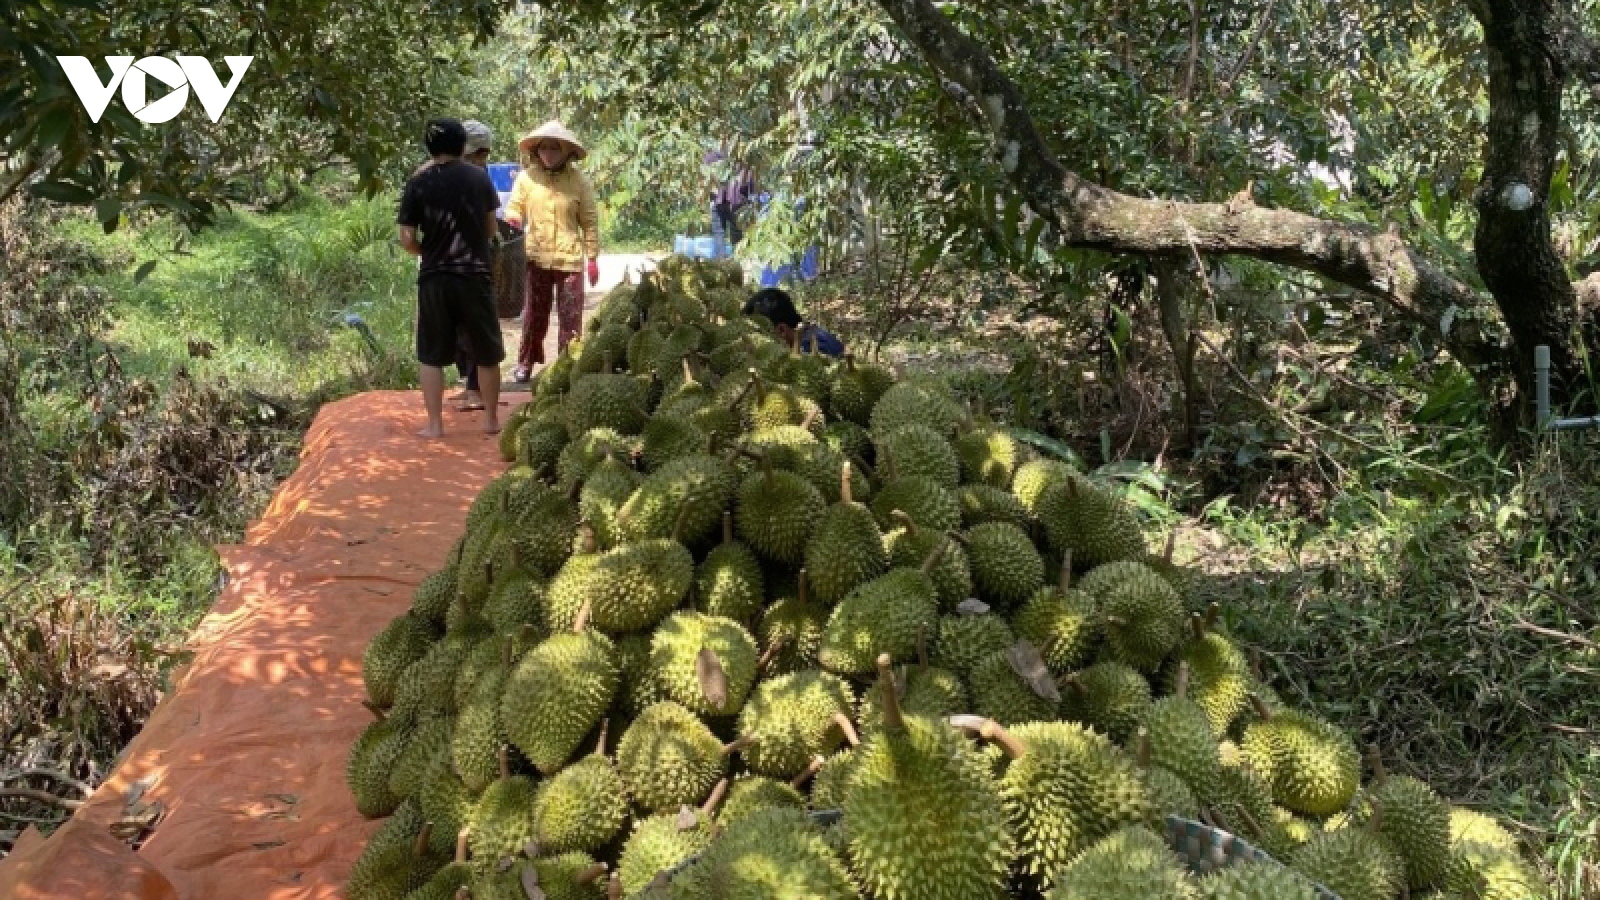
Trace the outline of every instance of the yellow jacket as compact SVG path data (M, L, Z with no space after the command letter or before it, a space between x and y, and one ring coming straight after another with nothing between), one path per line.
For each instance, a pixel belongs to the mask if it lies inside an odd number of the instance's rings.
M536 164L522 170L516 178L505 212L506 218L519 221L524 230L527 260L551 271L579 272L583 270L585 257L597 259L599 254L598 213L594 190L588 179L570 163L557 172L550 172Z

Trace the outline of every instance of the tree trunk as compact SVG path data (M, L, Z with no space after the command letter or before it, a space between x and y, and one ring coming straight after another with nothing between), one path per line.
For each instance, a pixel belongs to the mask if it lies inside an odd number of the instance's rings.
M1554 49L1559 45L1562 7L1554 0L1477 0L1470 5L1483 27L1489 76L1489 109L1484 174L1474 198L1478 219L1474 240L1478 270L1495 299L1512 339L1518 394L1532 398L1534 348L1541 344L1551 347L1553 404L1563 406L1582 390L1581 339L1576 293L1551 238L1548 192L1561 137L1561 105L1566 76ZM1523 401L1519 418L1526 422L1531 411Z
M1156 289L1162 329L1174 358L1175 368L1181 384L1184 437L1187 444L1192 445L1195 439L1197 396L1194 365L1196 352L1196 342L1192 333L1190 312L1198 286L1198 277L1191 258L1179 256L1152 257L1152 270L1156 280Z

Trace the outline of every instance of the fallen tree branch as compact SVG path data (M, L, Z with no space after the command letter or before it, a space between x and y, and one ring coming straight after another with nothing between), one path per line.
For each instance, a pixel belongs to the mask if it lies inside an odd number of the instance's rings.
M79 809L83 805L84 801L65 798L43 791L26 788L0 788L0 800L9 799L25 799L71 811Z
M0 772L0 784L13 781L31 778L46 778L75 789L85 796L93 794L94 788L87 783L74 778L57 770L41 768L31 768L6 772Z

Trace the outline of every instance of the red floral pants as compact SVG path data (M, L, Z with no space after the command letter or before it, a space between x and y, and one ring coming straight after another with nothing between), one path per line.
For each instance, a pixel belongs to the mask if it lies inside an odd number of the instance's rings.
M581 272L566 272L547 269L531 262L527 264L526 293L517 365L518 372L530 372L535 365L544 363L544 341L548 330L552 304L556 308L558 323L558 353L580 333L585 298Z

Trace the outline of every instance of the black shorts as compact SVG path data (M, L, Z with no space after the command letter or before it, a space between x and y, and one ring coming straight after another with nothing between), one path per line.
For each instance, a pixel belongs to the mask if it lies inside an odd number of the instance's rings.
M455 364L462 349L470 350L473 361L480 367L497 366L505 359L505 352L490 279L434 272L418 283L418 311L416 335L416 357L422 365L443 368Z

